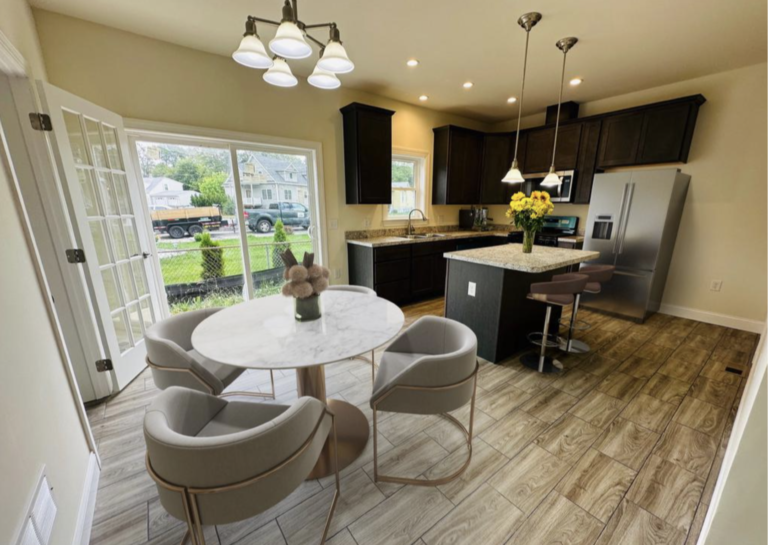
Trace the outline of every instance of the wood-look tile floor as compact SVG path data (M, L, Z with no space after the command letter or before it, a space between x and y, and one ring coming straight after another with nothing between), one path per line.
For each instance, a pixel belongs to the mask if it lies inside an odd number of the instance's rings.
M330 532L330 545L543 544L577 545L694 544L707 510L757 342L758 335L658 314L641 325L583 310L579 315L593 327L577 335L593 347L589 355L561 357L566 369L558 375L539 375L522 366L516 356L498 365L483 361L479 372L473 460L461 479L436 488L373 483L372 441L359 459L342 472L342 493ZM147 370L117 397L87 409L103 462L91 544L174 544L180 541L186 526L165 512L145 468L142 420L147 407L158 393ZM380 463L392 474L429 478L447 474L462 462L465 448L460 435L439 417L384 414L379 424ZM207 543L214 545L291 545L318 542L334 482L327 478L306 482L281 503L258 516L239 523L206 528ZM352 360L326 366L327 394L359 406L370 420L371 368L361 361ZM288 403L297 396L294 372L276 372L277 402ZM444 313L442 299L405 307L406 326L423 315ZM231 388L241 390L265 390L269 385L267 372L248 371ZM454 414L466 423L469 413L466 407ZM726 371L726 367L742 371L741 375Z

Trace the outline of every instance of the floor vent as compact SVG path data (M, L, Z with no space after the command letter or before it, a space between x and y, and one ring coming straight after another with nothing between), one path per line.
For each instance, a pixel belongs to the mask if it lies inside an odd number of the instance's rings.
M48 545L50 541L57 508L52 495L52 489L44 473L43 473L38 484L31 507L25 521L21 536L20 535L19 545Z
M726 367L725 370L727 372L739 375L741 375L743 374L743 370L731 367Z

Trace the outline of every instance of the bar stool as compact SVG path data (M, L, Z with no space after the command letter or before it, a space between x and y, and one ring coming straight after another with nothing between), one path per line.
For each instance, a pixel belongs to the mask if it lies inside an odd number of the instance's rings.
M563 368L562 363L546 355L546 348L555 348L559 346L559 342L550 340L550 337L559 338L549 333L549 329L552 307L556 305L562 307L574 304L575 296L583 291L590 277L575 272L555 276L551 281L532 284L530 288L529 299L546 303L546 310L544 328L541 333L535 332L528 335L528 339L534 344L541 347L539 355L531 354L523 355L520 359L522 364L541 373L551 373L558 372ZM540 334L541 340L536 340Z
M588 282L582 293L599 294L601 291L602 284L611 280L615 270L615 266L611 265L586 265L581 267L577 273L588 276ZM568 353L582 354L590 351L590 346L583 341L572 338L574 329L579 329L576 325L578 321L577 316L580 301L581 293L576 293L568 330L567 338L559 337L559 346L560 350ZM555 280L560 276L568 276L566 275L558 275L552 278Z

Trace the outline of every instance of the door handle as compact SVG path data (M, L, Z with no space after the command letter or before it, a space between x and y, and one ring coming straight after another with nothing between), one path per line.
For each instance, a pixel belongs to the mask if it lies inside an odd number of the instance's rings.
M623 225L627 191L629 187L629 183L626 183L623 190L621 201L621 207L619 217L619 223L617 227L616 237L613 244L612 254L617 254L617 249Z
M627 197L627 204L625 212L626 216L621 234L618 253L621 254L623 253L623 249L626 233L628 226L628 222L629 216L631 209L631 205L633 197L635 184L631 182L629 189L629 193Z
M143 259L146 259L151 256L151 253L146 252L142 252L141 256L142 254Z

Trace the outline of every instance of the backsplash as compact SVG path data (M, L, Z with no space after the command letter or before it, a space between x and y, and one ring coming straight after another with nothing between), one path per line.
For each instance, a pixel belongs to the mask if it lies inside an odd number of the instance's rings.
M407 227L401 227L397 228L377 229L364 230L345 231L345 240L361 240L371 238L394 236L402 236L407 234ZM457 225L439 225L435 226L428 226L414 227L415 234L438 233L465 231ZM513 225L503 224L490 224L488 231L505 232L518 231Z

